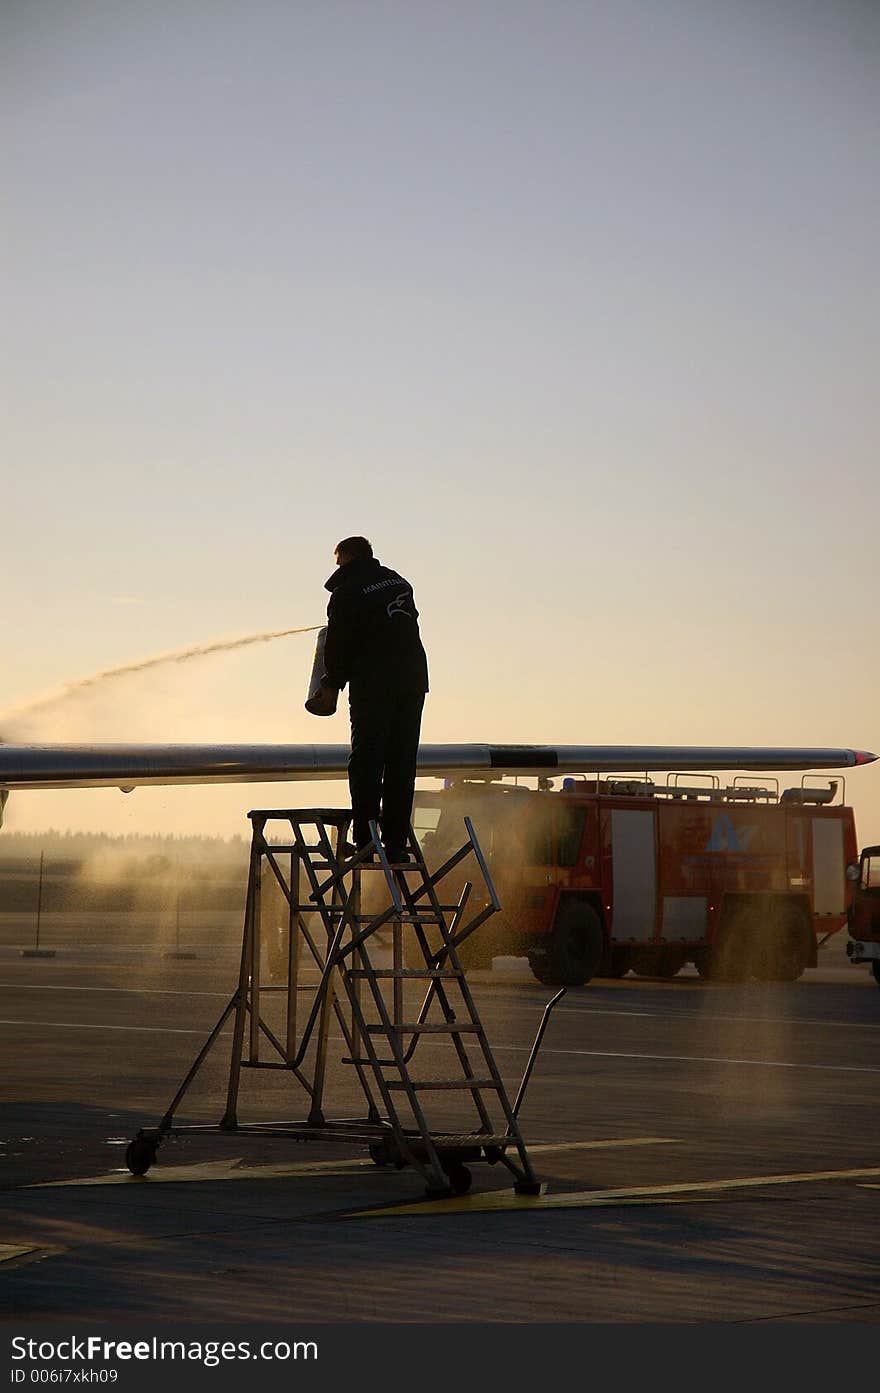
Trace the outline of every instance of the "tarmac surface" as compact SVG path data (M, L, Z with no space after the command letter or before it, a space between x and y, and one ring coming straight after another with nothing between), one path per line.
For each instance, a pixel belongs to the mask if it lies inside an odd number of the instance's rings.
M537 1199L516 1197L506 1167L476 1163L469 1195L429 1202L416 1172L375 1166L359 1148L217 1133L169 1139L145 1178L124 1169L124 1146L139 1128L157 1123L234 988L239 930L237 916L186 915L179 936L147 915L44 916L41 943L55 958L22 957L31 928L26 916L0 915L0 1046L4 1060L0 1141L0 1319L21 1322L123 1320L266 1322L874 1323L880 1316L880 993L867 970L847 964L843 934L820 954L821 965L791 985L705 983L688 970L670 982L629 977L569 991L552 1018L520 1117L525 1139L547 1191ZM550 990L537 984L521 961L497 960L495 970L472 974L474 992L501 1070L514 1094ZM177 1121L216 1124L223 1110L229 1047L227 1031L184 1101ZM304 1117L303 1094L275 1072L244 1079L242 1113L257 1119ZM336 1116L358 1115L348 1070L334 1077ZM194 958L164 956L177 947Z

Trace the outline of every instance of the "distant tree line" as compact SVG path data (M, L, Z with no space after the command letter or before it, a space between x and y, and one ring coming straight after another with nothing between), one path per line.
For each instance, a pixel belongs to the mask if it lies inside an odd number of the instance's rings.
M171 906L187 909L239 909L244 903L249 847L242 837L176 836L63 832L52 829L40 833L6 832L0 833L0 912L29 911L36 901L41 855L43 864L42 910L47 911L93 911L168 910Z
M49 829L37 832L20 832L4 829L0 834L0 860L19 859L35 856L38 860L41 853L66 860L85 861L105 852L146 857L160 855L173 859L233 861L247 858L248 845L243 837L237 835L230 838L210 837L201 835L115 834Z

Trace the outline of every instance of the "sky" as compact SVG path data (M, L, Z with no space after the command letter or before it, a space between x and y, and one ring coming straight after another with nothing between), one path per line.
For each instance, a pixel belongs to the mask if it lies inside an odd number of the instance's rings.
M2 254L2 666L0 736L2 740L345 741L346 707L325 721L303 711L315 635L301 635L107 683L13 728L2 713L64 683L164 651L260 631L321 624L336 541L356 532L413 582L432 673L422 738L432 741L828 745L880 750L877 596L880 11L871 0L258 0L56 0L5 0L0 10L0 177L8 194ZM249 787L13 794L7 827L241 833L247 808L315 801L316 788ZM846 779L861 844L880 841L880 773L867 767Z

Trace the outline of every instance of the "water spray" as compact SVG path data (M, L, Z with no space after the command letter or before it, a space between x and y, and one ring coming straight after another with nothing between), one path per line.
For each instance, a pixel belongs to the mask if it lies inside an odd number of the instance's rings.
M221 652L227 652L297 634L318 631L322 626L315 625L291 629L259 632L235 639L220 640L193 645L185 649L175 650L111 668L103 669L87 677L65 684L57 690L31 700L21 705L0 712L0 721L4 722L46 710L77 697L99 684L139 673L168 664L180 664Z

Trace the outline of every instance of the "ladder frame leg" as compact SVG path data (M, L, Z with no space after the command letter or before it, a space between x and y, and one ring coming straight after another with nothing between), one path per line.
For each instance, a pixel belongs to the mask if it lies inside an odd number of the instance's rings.
M297 907L300 897L300 868L298 859L292 850L290 856L290 895L288 901L288 966L286 1016L286 1053L288 1058L295 1052L299 978L300 941L298 912Z
M236 1009L227 1090L226 1107L219 1126L224 1130L233 1130L237 1124L237 1108L248 998L249 983L248 979L251 956L251 942L253 931L253 885L254 849L252 844L250 856L248 887L246 901L238 989L236 995Z
M237 990L233 995L209 1035L167 1109L159 1126L160 1135L164 1135L172 1129L174 1115L179 1105L214 1045L228 1018L239 1002L239 991ZM229 1098L227 1098L227 1112L229 1107ZM223 1122L219 1125L223 1127Z
M250 989L249 993L250 1013L249 1048L248 1063L255 1063L259 1062L259 1038L261 960L262 866L262 849L258 849L253 863L252 906L250 944ZM260 831L260 841L264 840Z

